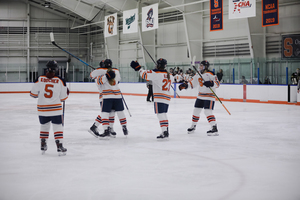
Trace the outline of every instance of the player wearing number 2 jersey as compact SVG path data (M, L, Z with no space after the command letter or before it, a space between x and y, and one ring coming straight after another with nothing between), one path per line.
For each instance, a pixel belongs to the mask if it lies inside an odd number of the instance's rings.
M60 155L65 155L67 150L62 145L63 138L62 111L62 107L61 102L65 101L68 97L68 90L65 81L61 78L54 75L57 69L57 65L56 61L50 61L46 64L47 70L46 75L39 76L35 82L30 93L31 97L38 98L37 107L39 117L40 125L41 123L40 129L41 149L43 153L47 150L47 140L49 137L50 123L52 122L53 129L55 141L57 146L57 150Z
M131 62L131 66L135 71L139 71L140 76L144 79L148 81L152 81L153 86L154 104L154 108L155 114L157 114L162 132L157 138L158 139L168 138L169 134L168 127L168 121L167 114L169 105L171 98L171 94L170 89L171 85L174 81L174 77L167 72L165 68L167 64L167 60L166 60L162 58L158 60L157 59L157 64L156 69L152 70L143 70L137 61L133 61Z
M197 73L188 83L184 83L179 86L180 90L189 88L194 89L194 88L198 88L198 96L195 103L194 108L192 119L192 124L190 128L188 128L188 133L192 133L195 131L197 123L199 120L202 109L204 109L204 114L205 114L208 121L211 126L211 130L207 131L207 135L210 136L217 136L218 134L216 119L212 112L214 108L215 100L215 99L214 95L210 89L210 88L215 92L216 88L218 88L220 84L218 79L214 72L210 71L209 70L209 62L205 61L202 61L200 66L200 70L201 76Z

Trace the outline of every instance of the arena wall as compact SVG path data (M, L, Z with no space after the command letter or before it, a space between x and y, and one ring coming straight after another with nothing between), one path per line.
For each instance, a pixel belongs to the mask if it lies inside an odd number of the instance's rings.
M295 85L290 86L284 85L246 85L246 86L238 84L221 84L216 93L221 101L251 102L256 103L264 103L287 104L293 104L300 105L300 93L297 93L297 86ZM146 96L148 91L145 83L120 83L120 88L123 95L127 95ZM29 93L32 87L32 83L0 83L0 94L13 93ZM95 83L91 82L86 83L72 82L68 82L67 85L71 93L99 93ZM173 87L181 98L196 98L197 94L197 90L190 89L179 91L178 87L179 83L174 83ZM177 98L175 92L174 92L172 97Z

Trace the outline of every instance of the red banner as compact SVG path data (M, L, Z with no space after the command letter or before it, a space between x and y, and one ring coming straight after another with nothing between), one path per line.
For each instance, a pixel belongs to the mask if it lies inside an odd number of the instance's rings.
M279 24L279 0L262 0L262 25L263 27L277 25Z
M214 31L223 30L223 0L210 0L210 31Z

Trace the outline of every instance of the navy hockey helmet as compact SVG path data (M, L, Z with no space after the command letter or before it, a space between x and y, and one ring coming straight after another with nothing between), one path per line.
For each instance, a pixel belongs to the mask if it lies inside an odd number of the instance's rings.
M204 70L208 71L209 69L210 64L209 63L209 62L205 60L203 61L199 64L204 66L205 67L201 70L203 73Z
M162 58L161 58L157 60L157 68L161 69L165 69L165 68L167 64L167 60Z
M112 63L111 59L108 59L104 60L104 67L107 68L111 68L112 67Z
M47 70L49 72L53 72L54 74L57 70L58 66L57 67L57 62L54 60L50 61L49 60L46 64Z
M102 68L106 67L104 65L104 60L101 60L99 64L100 69L101 68Z

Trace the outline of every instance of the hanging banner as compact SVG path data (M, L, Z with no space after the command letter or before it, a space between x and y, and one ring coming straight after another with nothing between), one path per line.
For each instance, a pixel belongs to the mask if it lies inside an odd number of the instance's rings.
M223 30L223 0L210 0L210 31L214 31Z
M104 32L104 37L108 37L112 36L117 35L118 31L118 29L117 24L118 26L117 19L117 13L107 16L105 16L105 23L104 21L105 25Z
M126 34L130 33L134 33L138 32L138 9L131 9L133 10L128 10L123 12L123 33Z
M229 0L229 19L246 18L251 17L255 17L256 15L256 0Z
M277 25L279 24L279 0L262 0L262 25L263 27Z
M281 55L282 59L300 59L300 34L295 34L291 35L283 35L282 38L282 51Z
M148 31L153 30L158 28L158 4L159 3L148 6L142 8L142 31Z

